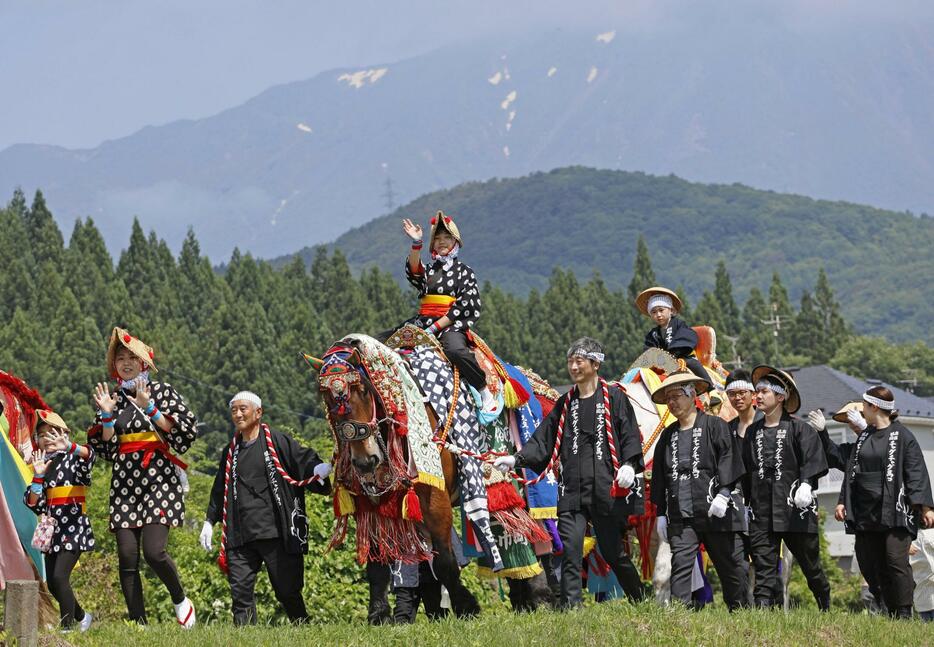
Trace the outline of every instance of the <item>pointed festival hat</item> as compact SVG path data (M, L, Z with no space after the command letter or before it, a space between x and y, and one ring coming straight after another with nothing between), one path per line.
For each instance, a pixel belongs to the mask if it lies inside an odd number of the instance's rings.
M70 431L63 419L56 413L50 410L37 410L36 431L40 425L45 424L65 431L70 433Z
M839 410L833 414L832 418L834 421L846 424L848 421L847 414L849 410L854 410L862 414L863 406L862 401L852 401L847 403Z
M657 404L665 404L664 393L667 388L672 386L693 385L698 396L699 395L708 391L710 386L706 381L689 371L679 371L671 374L658 384L658 386L651 392L652 401Z
M434 238L439 230L448 232L457 242L463 249L463 242L457 226L452 218L439 210L435 216L431 218L430 222L431 226L431 232L429 244L433 248Z
M659 294L668 296L672 300L673 306L673 313L676 314L683 308L683 303L679 296L673 291L667 288L659 286L654 286L642 291L635 299L635 304L642 314L649 316L647 305L650 298L654 295Z
M786 393L784 404L784 409L791 414L796 413L800 408L800 395L798 389L794 380L789 373L773 367L765 365L760 365L755 368L752 373L752 381L755 386L760 380L766 377L770 377L778 381L786 389Z
M111 376L116 376L115 365L115 358L119 345L125 347L138 357L149 370L154 373L158 370L154 363L154 352L152 348L137 338L133 336L126 330L119 327L115 327L111 336L106 356L107 368Z

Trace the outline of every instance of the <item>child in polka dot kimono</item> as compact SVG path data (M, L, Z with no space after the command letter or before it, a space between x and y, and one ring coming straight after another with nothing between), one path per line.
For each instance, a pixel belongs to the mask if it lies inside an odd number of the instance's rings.
M85 511L86 490L90 483L94 453L89 447L77 445L70 440L64 422L59 426L43 420L50 418L60 421L57 415L51 412L39 411L40 419L36 434L38 447L33 453L31 459L34 477L25 494L25 504L38 515L42 514L52 520L47 525L54 525L44 556L49 589L59 604L62 628L67 629L77 623L82 632L91 625L92 615L83 610L76 599L70 583L70 576L81 554L95 548L95 541L90 523Z

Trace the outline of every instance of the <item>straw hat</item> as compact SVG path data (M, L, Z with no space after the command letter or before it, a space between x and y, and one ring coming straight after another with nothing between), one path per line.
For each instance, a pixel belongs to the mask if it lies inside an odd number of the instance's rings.
M642 314L649 316L647 308L648 302L652 295L659 294L666 295L671 298L673 305L673 313L676 314L682 310L683 303L679 296L673 291L661 286L654 286L643 291L636 297L635 304Z
M450 216L446 216L440 209L435 216L431 218L430 222L431 226L431 232L429 244L433 248L434 238L439 230L447 231L456 241L463 249L463 242L460 235L458 227Z
M680 371L667 376L652 392L652 401L657 404L666 404L663 396L665 391L668 387L675 386L686 385L690 384L694 386L696 393L699 395L708 391L710 386L707 382L693 373L688 371Z
M119 346L126 347L144 363L152 373L158 372L153 360L154 356L154 352L152 348L144 343L139 339L131 335L127 330L117 327L113 329L108 348L106 360L108 370L112 376L116 376L115 365L115 358Z
M863 404L861 401L852 401L845 404L842 408L832 415L833 420L844 424L848 423L847 411L854 410L862 414Z
M777 380L785 389L787 393L783 404L785 411L791 414L797 412L800 408L800 397L798 389L794 380L788 373L779 369L765 365L760 365L755 368L752 373L752 381L753 385L757 385L760 380L766 377L771 377Z
M37 417L36 428L38 429L39 425L46 424L70 433L70 431L62 418L56 413L50 410L36 410Z

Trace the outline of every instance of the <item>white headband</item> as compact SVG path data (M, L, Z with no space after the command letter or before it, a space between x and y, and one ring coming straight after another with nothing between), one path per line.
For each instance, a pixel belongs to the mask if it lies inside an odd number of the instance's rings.
M593 351L585 351L582 347L579 346L569 349L567 356L569 358L573 356L578 356L601 363L604 361L605 357L604 353Z
M252 403L258 408L262 408L262 402L259 396L252 392L248 391L240 391L230 401L228 406L232 407L235 401L244 401Z
M781 386L770 381L764 380L760 380L756 385L756 391L763 389L763 388L771 390L776 393L783 396L787 396L786 390Z
M894 400L890 401L881 399L873 396L865 392L862 397L864 401L886 411L893 411L895 407L895 403Z
M669 295L662 294L654 294L648 299L647 310L650 314L655 307L662 306L673 309L673 302Z
M726 385L725 391L741 390L756 391L756 390L751 382L743 380L734 380Z

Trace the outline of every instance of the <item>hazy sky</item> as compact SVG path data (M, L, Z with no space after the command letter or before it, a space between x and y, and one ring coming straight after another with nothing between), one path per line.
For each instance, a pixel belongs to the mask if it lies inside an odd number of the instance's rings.
M309 0L80 0L0 0L0 150L14 143L41 143L75 147L94 147L104 140L125 136L146 125L155 125L181 118L201 118L239 104L275 84L308 78L329 68L390 62L457 41L489 36L508 37L554 27L644 30L674 28L695 29L710 19L783 20L805 30L813 24L851 20L872 21L931 19L933 3L916 0L893 1L785 0L780 2L640 0L469 0L348 0L344 2Z

